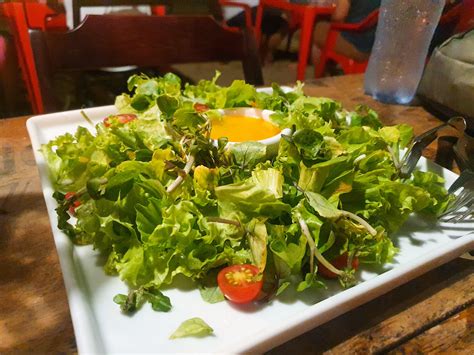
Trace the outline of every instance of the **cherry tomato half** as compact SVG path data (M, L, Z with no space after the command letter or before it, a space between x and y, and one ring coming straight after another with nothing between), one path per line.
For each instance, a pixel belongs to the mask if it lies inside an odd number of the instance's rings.
M259 277L259 271L256 266L248 264L243 264L241 265L233 265L225 268L220 271L217 277L218 285L220 289L227 299L235 303L241 304L250 302L256 298L262 288L263 282L261 277Z
M119 123L124 124L125 124L132 121L136 119L138 117L134 114L120 114L115 116L119 118L118 119Z
M195 103L194 106L195 111L201 113L201 112L205 112L209 110L209 107L207 105L199 103Z
M132 121L136 119L138 117L134 114L119 114L117 115L113 115L105 118L103 121L105 127L110 127L112 118L117 118L118 122L122 124L125 124Z
M73 202L70 206L68 210L71 215L75 215L75 209L81 205L81 202L77 200Z
M76 195L76 193L74 192L67 192L64 197L66 201L67 199L68 201L73 199Z
M340 270L347 268L348 256L347 252L337 257L331 261L331 264L335 267ZM337 278L338 276L329 270L323 265L320 263L318 263L318 273L322 276L326 278ZM359 265L359 261L357 257L353 257L352 262L352 268L356 270L358 270L357 269Z

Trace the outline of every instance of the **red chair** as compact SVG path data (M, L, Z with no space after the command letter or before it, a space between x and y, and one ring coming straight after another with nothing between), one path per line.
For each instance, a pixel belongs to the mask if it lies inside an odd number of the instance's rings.
M9 2L0 4L0 15L6 18L10 24L13 39L21 72L26 86L28 98L31 103L33 112L38 113L43 112L43 107L42 100L39 88L38 76L36 71L33 54L30 43L29 34L29 29L39 29L44 31L52 29L57 30L67 30L65 15L57 13L44 4L24 1L26 2Z
M67 30L66 17L65 13L59 13L55 11L49 7L45 4L32 1L23 1L23 4L27 22L30 29L39 29L44 31L49 30L58 30L62 31Z
M439 25L444 25L453 23L458 22L462 11L462 3L459 3L450 9L440 17Z
M261 38L261 28L264 9L267 7L279 9L287 12L291 14L290 31L292 25L293 28L300 27L301 31L300 36L300 41L298 55L297 80L303 81L305 78L306 68L312 44L312 35L315 24L319 17L330 15L334 12L335 7L334 6L293 3L288 0L260 0L256 15L255 30L257 41L260 42Z
M245 15L246 27L253 30L254 28L252 17L251 7L248 4L230 0L219 0L219 4L222 6L227 7L238 7L242 9L245 13ZM231 27L225 26L231 29L233 28ZM234 29L237 30L241 30L239 29Z
M455 28L456 33L467 31L474 28L474 0L463 0L462 5L462 7L459 20L456 29Z
M365 19L358 23L331 23L325 44L322 50L320 59L315 68L315 77L320 78L323 74L328 60L332 60L338 63L342 68L345 74L349 74L364 73L368 64L368 60L360 62L338 53L334 50L337 38L341 31L364 32L376 26L378 19L379 10L377 9L368 15Z

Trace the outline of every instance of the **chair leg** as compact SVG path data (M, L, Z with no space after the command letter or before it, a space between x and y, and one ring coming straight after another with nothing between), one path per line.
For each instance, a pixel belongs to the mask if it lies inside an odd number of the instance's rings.
M321 51L320 59L315 65L315 78L321 78L324 73L326 65L330 55L333 51L335 47L337 38L339 32L329 29L324 46Z
M289 52L290 50L290 48L292 40L294 33L294 31L290 30L287 36L286 52Z
M261 40L262 34L261 30L264 7L265 6L261 3L260 3L257 8L255 22L255 29L254 33L257 44L259 47L261 44Z
M307 10L304 14L302 28L301 27L299 54L297 73L297 80L304 81L305 77L307 64L311 46L312 33L316 16L314 11Z
M39 87L39 81L35 66L33 52L30 43L28 32L28 26L26 20L26 15L21 3L4 3L4 14L11 19L14 31L14 40L17 51L17 55L23 77L25 78L25 85L27 88L28 96L32 106L32 109L35 114L44 112L42 99Z
M321 53L319 60L316 64L315 62L315 72L314 74L315 78L321 78L323 75L328 59L328 50L325 48L324 48Z

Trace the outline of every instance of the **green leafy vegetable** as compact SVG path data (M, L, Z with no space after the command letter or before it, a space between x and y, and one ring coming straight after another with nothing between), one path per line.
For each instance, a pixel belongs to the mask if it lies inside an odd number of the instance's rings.
M196 317L187 320L183 322L173 334L171 334L170 339L172 339L195 336L196 337L203 337L211 335L213 333L213 329L206 323L200 318Z
M298 291L325 286L317 271L320 264L338 276L343 288L357 283L353 269L336 269L329 261L345 254L367 263L385 264L397 251L391 238L413 211L436 216L444 210L451 199L444 188L442 178L433 173L416 172L409 178L400 178L400 152L412 141L413 129L406 125L383 127L376 113L368 107L359 106L354 113L344 110L340 103L330 99L304 96L301 83L288 93L274 83L272 93L261 92L242 81L235 81L228 87L218 86L219 73L211 80L202 80L196 85L187 84L182 88L181 80L171 73L157 79L135 74L128 81L129 93L116 98L117 113L97 122L93 133L84 127L55 138L40 148L47 164L57 204L58 226L75 244L90 244L107 258L103 268L108 274L117 275L130 287L129 295L119 294L114 299L124 312L133 313L148 302L155 311L170 311L172 302L160 291L179 277L187 278L199 285L202 298L211 304L225 299L215 283L215 276L225 265L254 264L264 276L264 299L269 300L285 291L290 285ZM245 142L229 145L225 138L216 142L210 139L211 120L222 108L251 107L274 110L271 119L281 128L290 127L293 133L281 139L276 157L260 142ZM195 318L185 322L172 337L210 334L213 330L200 319Z

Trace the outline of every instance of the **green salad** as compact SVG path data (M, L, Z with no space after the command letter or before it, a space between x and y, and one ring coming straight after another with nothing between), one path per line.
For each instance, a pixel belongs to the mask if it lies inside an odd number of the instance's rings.
M409 145L414 132L408 125L382 126L375 111L362 106L351 112L344 110L340 103L330 99L304 96L300 83L290 92L285 92L275 84L272 93L258 92L253 86L237 80L227 87L216 84L218 75L212 80L202 80L196 85L183 85L177 76L169 74L162 77L132 76L128 81L129 93L116 98L117 115L112 115L95 125L85 116L84 125L73 134L67 133L42 146L42 152L47 162L58 205L59 228L77 245L89 244L106 257L105 272L119 276L131 289L128 295L117 295L114 299L124 311L132 312L148 301L154 310L167 311L171 309L171 300L160 290L178 275L192 279L200 289L203 298L210 303L232 298L223 287L217 287L218 273L226 268L239 267L235 274L222 277L228 288L258 284L258 292L248 300L270 301L289 288L299 290L324 287L327 278L337 278L343 288L357 284L357 264L383 264L389 262L397 251L390 238L413 212L435 215L444 210L450 199L439 176L430 172L417 171L408 179L399 175L401 150ZM275 111L271 120L281 128L291 128L292 133L281 138L277 155L269 155L264 144L256 142L246 142L230 145L224 136L216 142L210 139L211 119L219 119L219 108L251 107Z

